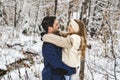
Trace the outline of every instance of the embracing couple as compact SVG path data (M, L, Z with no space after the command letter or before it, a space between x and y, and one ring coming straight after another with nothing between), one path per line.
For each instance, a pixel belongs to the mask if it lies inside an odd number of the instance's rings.
M58 30L59 26L58 20L57 20L55 16L45 16L42 22L42 26L44 30L45 31L41 34L41 38L44 42L43 43L42 49L42 53L44 60L44 67L42 73L42 80L77 80L81 79L79 77L80 59L80 53L81 51L85 51L86 45L86 31L85 24L81 21L77 19L71 19L68 23L67 28L67 32L64 33Z

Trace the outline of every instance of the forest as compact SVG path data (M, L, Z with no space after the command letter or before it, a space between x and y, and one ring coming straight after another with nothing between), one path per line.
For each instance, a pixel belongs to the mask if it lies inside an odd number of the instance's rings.
M40 33L43 32L43 27L42 29L41 23L44 17L47 16L56 16L59 21L61 31L66 31L66 27L67 23L70 19L79 19L83 21L85 23L87 31L87 46L88 46L86 51L85 54L81 55L81 60L80 58L81 63L80 68L80 80L120 80L120 0L0 0L0 80L42 80L41 75L42 70L44 66L43 64L44 62L42 55L42 47L43 41L41 41L41 38Z

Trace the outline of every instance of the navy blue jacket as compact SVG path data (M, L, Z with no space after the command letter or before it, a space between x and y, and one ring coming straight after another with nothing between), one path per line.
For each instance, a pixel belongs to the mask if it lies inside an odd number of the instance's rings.
M42 52L44 60L44 68L42 72L42 80L65 80L64 77L64 75L71 75L75 73L75 71L76 73L75 68L70 67L63 63L62 60L62 48L59 47L54 45L54 44L49 43L45 42L44 41L42 48Z

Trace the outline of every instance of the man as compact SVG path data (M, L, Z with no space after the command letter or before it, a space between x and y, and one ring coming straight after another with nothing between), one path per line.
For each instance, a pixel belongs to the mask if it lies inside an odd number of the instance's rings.
M75 73L76 72L75 68L70 67L63 63L62 60L62 48L59 47L55 45L50 43L44 42L42 48L42 52L44 59L44 68L42 72L42 80L65 80L64 75L71 75ZM56 34L58 30L59 26L58 22L55 16L48 16L44 18L42 22L42 26L45 31L44 35L45 34ZM43 34L42 35L43 37Z

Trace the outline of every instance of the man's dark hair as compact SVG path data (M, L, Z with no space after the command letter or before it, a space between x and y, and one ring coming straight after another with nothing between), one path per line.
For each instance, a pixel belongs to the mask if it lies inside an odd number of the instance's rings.
M42 22L42 26L46 33L47 31L48 33L48 28L49 26L53 27L54 22L56 18L55 16L48 16L44 17L44 18Z

